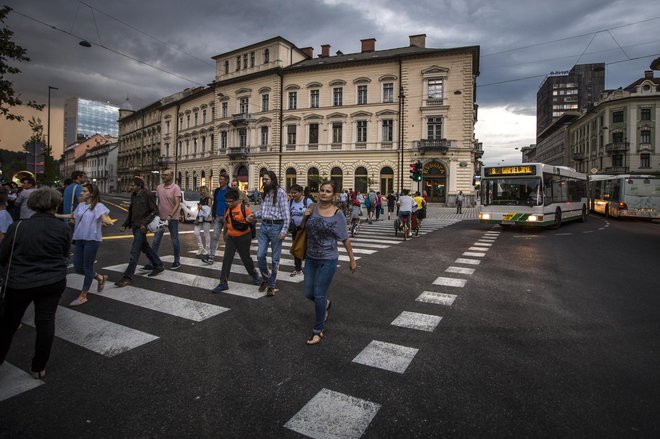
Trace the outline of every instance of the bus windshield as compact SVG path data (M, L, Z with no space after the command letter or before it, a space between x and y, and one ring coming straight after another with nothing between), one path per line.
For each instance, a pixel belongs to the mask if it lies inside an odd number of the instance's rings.
M543 205L543 201L540 177L530 177L528 178L505 178L485 179L482 183L482 205L488 205L528 206L539 206Z

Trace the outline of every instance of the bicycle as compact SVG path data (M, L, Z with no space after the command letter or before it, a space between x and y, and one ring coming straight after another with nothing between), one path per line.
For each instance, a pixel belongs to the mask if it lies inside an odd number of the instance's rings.
M400 219L397 217L394 221L395 236L398 236L398 231L402 231L404 242L410 236L411 232L410 222L408 221L408 217L409 216L405 215Z

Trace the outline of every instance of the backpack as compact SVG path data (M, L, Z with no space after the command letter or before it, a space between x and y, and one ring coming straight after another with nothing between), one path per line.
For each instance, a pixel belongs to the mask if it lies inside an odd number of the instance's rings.
M371 201L369 196L367 196L364 201L364 203L365 207L370 208L371 206Z
M254 239L256 236L256 227L254 223L248 222L249 225L251 230L251 239ZM245 203L241 203L241 212L244 218L248 218L247 217L245 209Z

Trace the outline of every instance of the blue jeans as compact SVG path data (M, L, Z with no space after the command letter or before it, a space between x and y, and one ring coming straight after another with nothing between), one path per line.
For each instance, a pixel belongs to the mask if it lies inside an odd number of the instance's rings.
M266 224L262 223L258 237L258 247L257 258L259 267L263 280L267 282L268 287L275 287L279 263L281 254L282 242L279 238L282 228L282 224ZM271 271L268 275L267 254L269 243L270 243L272 251Z
M178 232L179 220L169 220L167 226L170 233L171 238L174 251L174 263L180 263L180 244ZM157 255L159 251L160 244L165 231L164 228L159 231L155 233L152 243L152 248L155 254Z
M134 237L131 248L130 254L129 263L123 275L130 279L133 275L137 266L141 252L146 255L151 265L155 268L162 268L163 264L157 255L149 245L146 234L141 231L139 227L135 227L132 229Z
M313 331L316 335L324 330L327 299L327 292L334 275L337 269L337 259L332 259L320 260L307 257L305 261L304 272L304 293L306 298L315 302L315 317L316 319Z
M95 276L94 267L94 263L96 255L101 243L100 241L88 240L75 240L74 265L75 273L84 274L84 279L82 291L88 291Z
M210 252L209 254L212 259L214 257L218 246L221 239L221 233L224 226L224 217L216 216L213 223L214 225L214 230L210 246Z

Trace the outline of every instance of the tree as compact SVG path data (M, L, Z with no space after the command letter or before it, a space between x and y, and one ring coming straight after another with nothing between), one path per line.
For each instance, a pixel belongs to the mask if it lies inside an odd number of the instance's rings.
M23 116L11 113L12 107L23 105L40 110L44 108L44 104L38 104L34 101L23 102L14 90L12 81L6 78L6 75L17 74L21 72L18 68L9 65L7 60L14 60L20 62L29 62L30 58L26 56L27 50L15 44L12 39L14 33L4 25L7 16L12 9L6 5L0 8L0 21L3 25L0 31L0 114L8 120L23 121Z
M30 144L37 143L42 145L44 162L44 172L39 179L40 182L49 185L54 185L58 178L59 167L57 162L52 156L52 148L48 146L44 135L44 129L40 119L32 117L28 122L33 133L31 137L24 143L23 147L26 152L30 152ZM33 147L32 152L34 153L37 149Z

